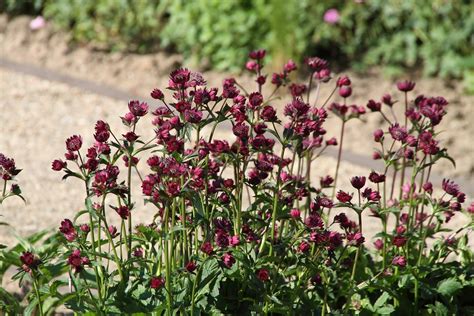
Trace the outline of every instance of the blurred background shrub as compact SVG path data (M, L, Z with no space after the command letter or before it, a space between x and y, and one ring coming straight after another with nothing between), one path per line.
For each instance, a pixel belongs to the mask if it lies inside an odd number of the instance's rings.
M4 0L0 6L0 10L12 14L43 14L59 27L70 30L75 42L91 42L105 49L144 53L162 49L167 49L184 55L190 63L198 64L203 67L224 70L237 70L246 60L248 50L265 47L276 64L295 56L313 55L330 58L336 61L341 68L349 65L357 70L380 64L388 74L397 75L407 68L421 70L427 75L439 75L443 77L471 77L474 66L474 3L470 0L364 0L342 1L330 0L322 1L300 0L63 0Z

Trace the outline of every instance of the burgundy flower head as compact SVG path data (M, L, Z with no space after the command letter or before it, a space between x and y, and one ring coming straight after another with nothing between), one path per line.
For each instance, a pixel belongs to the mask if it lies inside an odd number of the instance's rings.
M406 80L404 81L398 82L397 85L398 90L399 90L403 92L408 92L413 90L415 86L415 82L410 81Z
M77 236L77 233L75 228L72 222L68 219L64 219L61 223L61 225L59 229L60 231L69 242L71 242L75 240Z
M270 275L268 270L263 268L257 271L257 275L258 279L264 282L268 281L270 279Z
M66 147L68 151L72 152L79 151L82 146L82 137L77 135L73 135L66 140Z
M133 100L129 102L128 106L130 113L131 113L136 117L140 117L146 115L148 111L149 106L148 105L146 102L140 102L137 100Z
M159 276L153 276L150 280L150 288L155 289L159 289L163 287L164 287L165 283L165 279L163 277Z
M350 180L351 183L354 188L360 190L365 185L366 181L366 177L362 176L354 176L356 177L352 177Z
M236 261L232 254L230 252L226 252L221 258L222 262L226 268L231 268Z
M266 54L266 50L262 49L258 49L260 50L256 50L249 53L249 58L257 60L260 60L264 58Z

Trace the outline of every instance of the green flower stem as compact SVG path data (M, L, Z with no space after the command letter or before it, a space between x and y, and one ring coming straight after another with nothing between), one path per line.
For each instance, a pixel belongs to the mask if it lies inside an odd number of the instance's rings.
M337 160L335 175L334 180L333 191L331 196L331 200L333 200L335 196L336 192L338 176L340 164L341 159L342 155L343 142L345 125L346 121L344 120L343 119L340 134L340 141L338 153ZM328 221L331 212L331 208L328 211Z
M170 239L168 235L169 229L168 224L169 226L169 214L170 210L169 205L165 209L165 214L163 222L163 226L164 238L163 238L165 254L165 271L166 275L165 284L167 295L167 315L171 315L172 308L173 304L173 301L171 289L171 273L170 252L169 245Z
M129 259L131 258L132 238L132 214L131 210L132 206L131 197L132 193L131 184L131 176L132 166L133 162L132 161L133 157L130 153L128 156L128 171L127 176L128 196L128 207L130 211L130 213L128 219L128 241L127 254L128 254L127 258Z
M281 180L280 174L282 169L282 165L280 162L277 174L277 181L276 188L273 200L272 216L271 231L272 244L274 243L274 239L276 226L276 220L278 201L278 196L280 188ZM282 147L282 149L280 157L280 161L282 161L283 160L286 148L286 146L283 142ZM270 248L270 256L274 255L273 254L273 244ZM262 247L265 247L263 246L264 240L262 240L262 241Z
M37 282L36 273L33 276L33 284L36 296L37 296L38 300L38 306L40 315L43 316L44 314L43 312L42 303L39 291Z

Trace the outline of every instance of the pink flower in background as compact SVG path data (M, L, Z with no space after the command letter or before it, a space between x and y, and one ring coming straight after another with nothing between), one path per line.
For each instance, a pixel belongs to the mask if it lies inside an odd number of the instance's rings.
M337 9L330 9L326 11L324 15L324 21L329 24L336 24L340 19L340 15Z
M45 27L46 23L45 19L41 16L39 16L31 20L29 25L30 29L34 31L37 30L41 29L41 28Z

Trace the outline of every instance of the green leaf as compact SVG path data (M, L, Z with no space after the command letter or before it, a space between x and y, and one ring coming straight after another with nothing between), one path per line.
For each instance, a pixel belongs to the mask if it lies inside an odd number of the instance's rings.
M383 315L387 315L391 314L395 311L394 307L390 305L391 306L387 306L377 309L377 313Z
M377 300L374 305L374 309L378 309L384 305L385 303L390 297L389 293L385 292L377 299Z
M452 296L459 290L463 287L461 283L455 279L454 278L450 278L442 281L438 284L437 292L441 294L448 297Z

